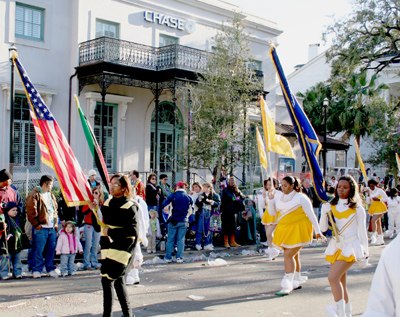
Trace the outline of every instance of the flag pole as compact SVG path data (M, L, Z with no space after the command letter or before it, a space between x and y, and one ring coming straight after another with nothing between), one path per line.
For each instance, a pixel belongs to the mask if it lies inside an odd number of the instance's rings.
M272 184L273 171L272 173L271 157L270 153L267 149L267 159L269 164L268 165L267 179L270 178L271 178L271 182Z

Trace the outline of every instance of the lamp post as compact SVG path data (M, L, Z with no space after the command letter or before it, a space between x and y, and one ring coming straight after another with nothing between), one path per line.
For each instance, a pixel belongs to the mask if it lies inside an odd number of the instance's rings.
M323 100L324 114L324 135L323 154L323 167L324 179L326 179L326 156L327 150L326 145L327 127L327 108L329 105L329 100L327 97Z
M14 127L14 100L15 96L14 77L14 67L13 58L17 53L17 49L13 42L13 44L9 48L9 56L11 64L11 69L10 100L10 139L9 146L10 150L9 154L10 166L12 170L12 165L10 164L14 163L13 152Z

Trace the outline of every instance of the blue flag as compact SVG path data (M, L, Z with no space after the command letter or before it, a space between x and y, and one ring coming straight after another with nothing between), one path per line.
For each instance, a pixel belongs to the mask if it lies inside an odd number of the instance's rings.
M315 191L319 199L324 202L328 201L325 189L325 181L318 163L318 155L321 148L322 147L314 130L307 116L298 103L295 97L290 90L289 85L285 76L283 70L276 52L276 48L272 47L270 51L271 58L278 74L285 102L289 113L300 144L302 149L303 154L306 159L312 175Z

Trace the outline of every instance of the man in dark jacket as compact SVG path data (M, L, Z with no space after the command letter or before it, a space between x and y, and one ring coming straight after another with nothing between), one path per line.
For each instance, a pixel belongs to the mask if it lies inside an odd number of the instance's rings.
M311 186L311 184L310 179L306 178L305 178L302 183L302 192L309 197L313 206L314 212L318 220L319 218L320 212L320 208L321 202L316 194L314 187Z
M188 215L191 210L193 203L192 198L187 194L185 189L187 185L183 182L178 182L175 193L171 194L164 200L162 204L162 209L171 203L172 203L172 213L168 220L168 235L166 247L166 252L165 259L168 263L172 262L172 254L175 243L177 246L177 256L176 254L177 263L183 263L183 258L184 242L187 226Z
M58 203L58 216L62 225L64 226L65 222L70 221L74 222L77 227L80 227L82 224L82 218L81 214L83 213L79 210L79 207L68 207L63 197L62 197L60 201Z

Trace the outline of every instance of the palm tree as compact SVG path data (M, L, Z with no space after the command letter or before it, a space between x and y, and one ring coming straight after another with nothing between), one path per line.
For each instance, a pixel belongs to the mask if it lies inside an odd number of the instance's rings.
M336 82L332 82L332 87L337 103L336 109L332 114L333 117L338 119L343 131L346 131L345 135L349 138L352 134L356 139L359 145L360 143L360 138L371 134L373 130L376 119L371 108L370 104L373 99L379 97L382 90L389 87L384 84L377 85L377 80L378 76L375 74L369 80L367 72L362 72L360 73L353 73L348 76L347 80ZM382 98L382 104L384 101Z

